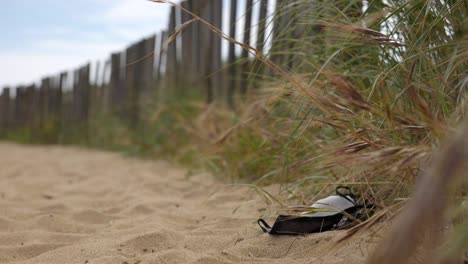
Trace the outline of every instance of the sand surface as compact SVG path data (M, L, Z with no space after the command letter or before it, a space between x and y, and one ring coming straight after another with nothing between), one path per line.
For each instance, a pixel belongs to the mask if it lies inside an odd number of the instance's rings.
M143 161L116 154L76 148L25 146L2 143L0 147L0 263L42 263L47 264L82 263L142 264L147 263L198 263L202 264L227 263L363 263L372 242L372 236L361 236L334 248L333 241L342 236L344 231L322 233L301 237L273 237L261 232L255 220L270 210L263 199L247 188L228 186L207 175L188 176L185 170L175 168L166 162Z

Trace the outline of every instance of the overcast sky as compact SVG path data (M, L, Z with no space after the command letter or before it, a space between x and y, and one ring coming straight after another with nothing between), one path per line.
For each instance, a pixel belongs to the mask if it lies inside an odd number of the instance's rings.
M0 10L0 41L0 89L7 85L12 86L37 82L44 76L56 74L65 70L72 70L85 63L106 59L114 51L122 51L128 45L167 27L169 5L154 3L144 0L82 0L74 1L52 0L12 0L2 2ZM229 8L225 5L224 12L224 32L228 31ZM242 36L243 18L244 14L238 13L238 36ZM254 9L254 22L258 14L258 0ZM245 0L239 0L239 7L245 5ZM255 41L255 27L252 31L252 40ZM226 43L222 46L226 49Z
M12 1L2 1L0 12L0 42L0 87L6 85L13 85L35 81L46 75L73 68L88 61L93 61L106 58L111 52L124 49L128 44L162 29L167 23L168 5L152 3L144 0L84 0L74 1L52 0L16 0Z

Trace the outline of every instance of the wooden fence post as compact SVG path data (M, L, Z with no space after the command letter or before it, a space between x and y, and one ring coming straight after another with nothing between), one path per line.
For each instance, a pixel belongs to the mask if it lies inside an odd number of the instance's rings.
M68 73L66 72L62 72L59 77L59 81L57 89L57 117L59 128L63 133L64 123L64 85L67 79Z
M118 103L117 102L117 85L119 84L120 74L120 55L119 53L115 53L111 55L111 74L109 84L109 95L110 107L109 107L111 112L115 112L117 108Z
M293 0L289 5L288 16L290 21L289 25L292 29L287 35L287 39L289 40L289 44L286 49L291 53L287 57L287 66L289 70L290 70L298 66L300 62L297 53L298 53L296 49L298 48L295 40L299 39L303 33L304 29L299 24L299 17L301 17L301 11L299 8L299 0Z
M79 122L79 106L78 108L79 100L79 85L80 73L80 69L76 69L73 73L73 88L71 99L71 106L72 104L71 111L71 121L75 123Z
M93 114L95 114L100 113L101 109L101 101L102 103L101 94L101 86L99 82L100 79L101 69L103 65L101 65L101 60L100 62L99 60L95 62L94 74L94 78L92 81L91 89L90 94L91 103L90 103Z
M54 123L54 125L58 125L59 115L60 95L59 91L60 81L60 76L56 77L53 77L49 79L49 83L48 102L48 112L47 114L50 119L50 121Z
M83 69L82 84L83 88L83 116L86 123L87 123L89 119L90 101L91 86L90 79L90 64L87 64Z
M100 61L96 61L94 81L94 86L98 87L99 85L99 80L101 67L101 63Z
M41 103L40 105L41 98L41 94L40 87L35 87L37 86L33 85L30 90L31 96L31 106L30 110L31 114L31 123L32 121L31 127L32 133L31 133L35 140L39 140L39 137L38 137L41 126Z
M100 91L100 103L99 101L100 107L100 111L105 112L103 113L108 113L110 104L110 84L108 80L107 80L110 70L111 66L111 62L110 60L106 60L103 67L101 77L100 84L101 82Z
M148 38L144 40L142 49L143 56L146 57L142 62L142 87L141 89L144 96L152 95L153 91L154 76L153 74L154 70L155 58L155 53L154 55L156 40L156 35L153 35Z
M134 111L133 106L134 108L133 100L134 92L136 88L135 85L135 66L134 62L138 59L136 48L136 44L134 44L129 47L126 50L125 76L125 84L126 96L123 109L124 119L128 122L133 124L134 120Z
M169 81L168 82L167 73L167 58L168 50L167 46L163 46L163 44L167 41L168 37L168 32L166 31L162 31L161 36L161 49L160 51L158 64L156 73L159 75L157 79L159 80L158 83L158 89L157 94L160 99L164 99L164 93L167 92L163 88L167 86Z
M2 88L0 95L0 137L2 137L6 132L4 126L4 122L6 115L6 113L4 107L4 89L6 89L7 88Z
M3 122L2 126L4 132L5 130L5 133L8 133L10 128L10 107L11 101L10 88L4 88L2 94L2 104L3 110L2 108L3 118Z
M223 81L222 60L221 61L222 53L222 41L220 36L214 32L210 32L210 38L212 53L212 57L210 62L210 69L209 73L213 87L213 91L215 94L215 98L223 102L226 102L222 99L226 98L227 94ZM223 8L222 1L216 0L211 0L210 5L211 6L210 11L210 23L219 29L222 30L222 10Z
M241 57L242 62L240 90L241 94L246 94L246 93L248 89L248 74L250 67L249 56L249 52L243 48L242 52ZM250 45L250 39L252 22L253 4L253 0L246 0L246 7L245 11L246 11L244 28L244 32L243 43L247 45Z
M177 80L178 69L177 64L177 48L176 39L174 39L168 44L167 48L166 71L166 80L167 80L165 89L170 89L168 94L173 95L178 95L180 94L178 85ZM176 10L174 6L172 6L170 11L170 15L168 29L168 37L171 38L175 32L176 24Z
M14 88L15 90L15 95L12 101L13 105L12 110L12 126L13 130L18 129L19 125L20 125L21 111L21 104L22 90L23 88L19 86L19 87Z
M256 48L259 53L263 56L265 56L266 50L265 51L266 37L266 26L268 11L268 0L261 0L260 3L259 17L257 31L257 43ZM259 60L255 59L254 63L255 63L251 70L255 71L257 78L262 78L265 73L266 66Z
M27 107L28 107L25 102L25 87L21 86L20 86L16 88L16 93L15 97L14 110L15 111L14 116L14 126L16 129L20 129L24 128L25 124L26 115Z
M266 38L265 39L266 33L266 23L268 11L268 0L261 0L260 5L259 20L258 24L257 39L257 45L256 47L258 51L263 53L265 52L264 50Z
M62 96L62 128L66 136L71 131L67 128L69 128L71 123L74 121L74 90L73 92L74 86L75 86L73 82L74 80L74 74L68 73L67 76L67 83L71 83L72 87L72 91L65 91L64 89Z
M233 109L235 108L234 95L237 88L237 65L235 64L237 59L236 57L236 53L235 49L236 47L235 43L229 42L228 59L229 73L228 96L227 94L228 105ZM231 0L229 25L230 27L229 36L235 40L236 34L237 9L238 1L236 0Z
M145 52L145 38L137 43L134 47L135 59L133 66L133 72L134 76L132 88L130 91L130 98L131 127L136 129L139 123L140 111L141 107L140 106L141 103L140 100L142 92L145 88L144 72L145 62L142 58L146 55Z
M202 56L201 52L202 48L202 40L201 36L203 27L202 22L196 21L192 24L191 37L192 41L191 48L192 46L191 52L192 56L191 61L191 69L193 80L199 86L201 83L202 72L201 68ZM200 0L191 0L192 5L191 6L191 12L198 16L201 16L201 4Z
M285 56L281 54L278 54L281 50L285 48L283 43L284 41L284 31L286 26L285 19L286 19L284 14L285 12L285 6L287 2L286 0L276 0L276 11L274 17L273 36L272 40L271 55L271 60L276 64L280 66L284 63ZM269 74L274 74L270 69Z
M29 129L32 132L33 132L36 127L36 120L37 106L36 93L36 89L35 85L31 85L27 87L26 88L25 94L26 100L25 98L26 110L26 117L25 124Z
M193 24L186 27L181 36L182 38L182 49L181 53L183 73L186 78L186 83L193 83L194 80L192 63L193 56L192 54L193 50L192 45L196 44L192 40L193 36L192 32L196 29L194 28ZM181 13L181 24L184 24L191 20L191 16L187 12L183 11ZM181 4L183 8L190 11L194 9L192 7L193 1L183 1Z
M213 53L212 52L212 48L211 34L213 34L208 27L204 24L199 24L200 44L199 42L200 52L200 60L199 62L200 76L202 80L202 86L204 86L206 93L206 103L212 103L214 99L214 95L212 79L210 76L212 68L211 65ZM209 10L213 7L209 5L210 0L198 0L199 7L200 17L206 21L210 21L211 11Z
M103 66L100 82L101 84L101 86L107 86L108 84L108 80L107 80L110 70L111 64L111 60L107 59L106 60Z
M49 101L50 79L48 78L43 78L41 82L40 92L39 101L39 105L40 121L39 120L41 132L44 129L46 124L49 111Z
M89 115L90 87L91 89L90 80L90 64L87 64L78 70L78 80L76 88L76 92L74 93L76 106L75 109L77 109L77 118L79 122L87 127Z
M158 35L160 36L156 36L156 45L155 50L159 51L155 54L155 62L154 77L156 85L157 86L159 86L160 82L161 82L162 76L163 57L164 49L163 44L165 41L167 34L163 31ZM158 89L158 87L157 88L156 86L156 90Z

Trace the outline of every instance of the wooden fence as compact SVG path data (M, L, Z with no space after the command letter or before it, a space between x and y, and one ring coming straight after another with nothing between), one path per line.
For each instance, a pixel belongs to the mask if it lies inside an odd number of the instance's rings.
M236 53L236 45L229 43L227 51L222 52L222 38L213 32L201 21L193 21L193 16L173 6L170 10L168 29L130 45L126 50L112 54L107 62L94 64L95 77L91 79L91 65L87 64L71 72L63 72L58 75L44 78L39 86L33 85L27 87L3 88L0 98L0 135L20 129L35 131L47 130L53 127L61 129L69 124L81 124L85 126L91 116L101 112L114 113L120 118L127 120L130 127L136 127L140 122L142 107L145 102L180 96L190 93L193 89L199 89L205 97L207 103L220 102L235 108L234 97L238 94L246 93L249 85L248 81L252 58L245 49L241 54ZM216 27L223 28L223 14L229 14L229 35L235 39L239 15L244 16L243 38L238 40L255 47L250 38L253 25L257 27L257 39L256 48L261 52L265 52L266 32L267 25L266 20L268 13L282 14L278 10L284 5L295 1L277 0L259 0L258 19L253 19L254 0L246 0L244 6L240 7L238 0L186 0L181 3L182 7ZM277 44L280 40L279 32L285 25L285 19L275 14L273 38L272 43ZM285 57L280 55L270 57L277 62L282 63ZM175 34L181 27L185 29L179 34ZM276 10L267 10L272 6L276 6ZM171 40L167 46L162 44Z

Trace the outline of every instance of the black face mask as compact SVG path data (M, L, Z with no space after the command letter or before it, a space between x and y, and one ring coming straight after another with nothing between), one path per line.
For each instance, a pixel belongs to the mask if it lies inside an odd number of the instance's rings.
M340 186L336 188L336 195L322 199L313 204L310 208L311 213L307 213L300 215L279 215L272 227L262 218L257 221L261 229L266 233L274 235L299 235L311 233L315 233L344 228L351 225L356 219L362 218L362 213L358 213L363 209L370 208L370 206L365 207L357 203L356 196L352 193L350 188L345 186Z

